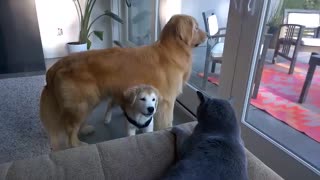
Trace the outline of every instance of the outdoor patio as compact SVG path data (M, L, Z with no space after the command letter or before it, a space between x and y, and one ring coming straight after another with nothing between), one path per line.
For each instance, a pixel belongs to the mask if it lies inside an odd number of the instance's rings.
M266 110L262 110L253 105L255 101L259 100L261 91L264 89L265 85L261 84L258 96L256 100L252 100L247 116L246 122L265 134L275 141L279 143L301 157L304 157L305 159L316 167L320 167L320 162L315 157L319 156L315 152L320 152L320 143L300 131L296 130L296 127L292 127L292 122L289 126L290 123L280 120L269 113ZM193 59L193 70L190 81L193 86L200 88L202 84L202 78L197 74L203 72L205 59L205 47L199 47L194 50ZM288 66L283 73L289 77L299 73L301 70L305 72L301 74L306 74L307 68L311 53L307 52L299 52L297 59L297 64L302 64L306 65L304 70L297 66L293 75L289 75L287 74ZM289 62L280 57L279 56L277 64L272 64L272 59L274 50L269 48L266 58L264 69L273 66L281 65ZM212 83L208 82L206 92L211 96L215 97L218 92L218 86ZM306 101L302 106L304 108L309 108L314 113L320 115L320 108L314 108L307 103L314 97L309 96ZM290 111L282 107L276 107L277 111L290 113ZM314 119L313 126L319 127L320 125L319 118ZM220 65L216 65L216 72L220 72ZM290 102L298 106L302 105L297 102ZM297 117L294 113L290 120L291 120ZM297 87L299 93L302 88L302 84L301 87ZM305 75L302 75L304 79L298 80L304 82ZM292 79L283 79L287 81L292 81ZM314 84L311 84L310 90L313 88ZM300 94L295 94L296 98L298 98ZM262 75L262 80L264 79L264 75ZM272 101L277 102L274 98ZM320 82L315 84L320 85Z

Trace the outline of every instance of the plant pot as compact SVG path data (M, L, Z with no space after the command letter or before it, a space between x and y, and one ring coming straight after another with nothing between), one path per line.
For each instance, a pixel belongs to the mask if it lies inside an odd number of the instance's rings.
M73 53L85 51L87 51L87 43L79 44L81 43L75 42L69 42L71 43L67 43L67 47L69 55L71 53Z
M271 49L275 49L276 48L276 44L278 39L278 34L273 34L273 35L270 42L269 48Z
M277 27L273 27L269 29L268 33L273 35L271 39L271 41L269 47L269 48L274 49L275 49L276 44L278 39L279 28Z

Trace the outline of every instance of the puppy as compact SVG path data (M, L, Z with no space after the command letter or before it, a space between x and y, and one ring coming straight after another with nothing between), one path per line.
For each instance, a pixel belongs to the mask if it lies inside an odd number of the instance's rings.
M153 117L156 112L157 107L159 100L161 97L157 89L152 86L148 85L137 85L126 90L123 94L123 98L119 99L112 99L109 103L106 113L105 118L105 124L109 124L111 122L112 114L112 108L118 103L121 107L127 120L126 123L127 136L135 135L137 130L142 129L142 132L152 132L154 128L153 121Z
M248 180L247 167L247 162L242 140L241 140L239 127L237 123L236 117L233 109L228 101L219 99L206 99L202 93L197 92L199 98L201 102L197 111L197 115L198 123L190 137L183 129L173 128L173 132L177 135L178 156L179 160L164 178L167 180L203 179L226 180ZM181 146L179 140L183 140L185 138Z

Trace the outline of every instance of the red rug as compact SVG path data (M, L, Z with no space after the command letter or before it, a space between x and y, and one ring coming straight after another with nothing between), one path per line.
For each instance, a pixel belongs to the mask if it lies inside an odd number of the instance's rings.
M313 78L306 101L302 104L297 103L300 95L308 68L308 64L305 64L297 62L294 73L291 75L287 74L289 67L289 63L265 64L264 68L258 96L257 98L251 100L251 104L256 107L267 112L274 117L286 123L297 130L304 133L316 141L320 142L320 69L317 69L314 74ZM209 81L214 84L220 83L217 77L209 77ZM199 76L203 77L203 73L198 73Z

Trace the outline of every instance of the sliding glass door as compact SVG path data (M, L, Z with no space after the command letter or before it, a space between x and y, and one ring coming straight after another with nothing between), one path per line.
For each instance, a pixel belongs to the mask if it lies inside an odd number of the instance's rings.
M241 125L242 135L244 141L247 148L271 168L285 179L315 179L319 178L319 170L303 157L299 156L271 136L268 131L264 131L249 120L256 117L262 122L264 117L254 116L250 111L256 107L250 105L253 89L258 87L253 83L259 70L257 69L261 59L265 54L263 54L263 46L266 42L265 26L266 22L266 18L270 4L270 0L244 0L242 1L230 1L229 11L221 63L217 64L214 71L211 69L205 83L203 80L205 68L208 60L205 55L212 56L214 52L210 48L210 53L206 53L206 48L195 50L193 72L192 76L182 95L178 98L178 102L192 113L195 114L198 102L195 91L204 91L207 95L218 98L233 99L233 105L236 111L237 117ZM198 61L204 62L200 66ZM319 159L320 155L313 157ZM307 148L314 149L314 147L304 147ZM304 143L298 141L295 143Z
M191 77L182 94L177 100L178 107L184 109L184 112L194 119L198 101L195 91L202 91L212 97L228 99L233 99L233 103L242 132L242 136L246 146L250 151L281 176L286 179L317 179L319 174L318 169L303 157L298 155L282 143L273 138L275 131L269 132L259 128L265 125L264 117L254 115L253 110L259 109L254 106L252 98L256 89L259 93L255 99L259 98L262 88L258 86L259 79L263 69L263 65L266 55L270 59L269 55L266 31L266 18L269 11L270 4L274 0L197 0L196 4L194 0L162 0L160 1L128 0L129 6L125 5L122 12L123 17L126 21L122 32L122 42L129 46L135 46L146 45L156 41L159 34L158 28L164 25L170 18L174 14L189 14L196 18L201 28L206 30L212 37L193 51L193 67ZM272 130L277 129L276 124L273 122L268 124ZM253 119L260 120L259 124L251 121ZM318 157L315 156L314 160L320 162ZM300 140L295 143L302 143Z

